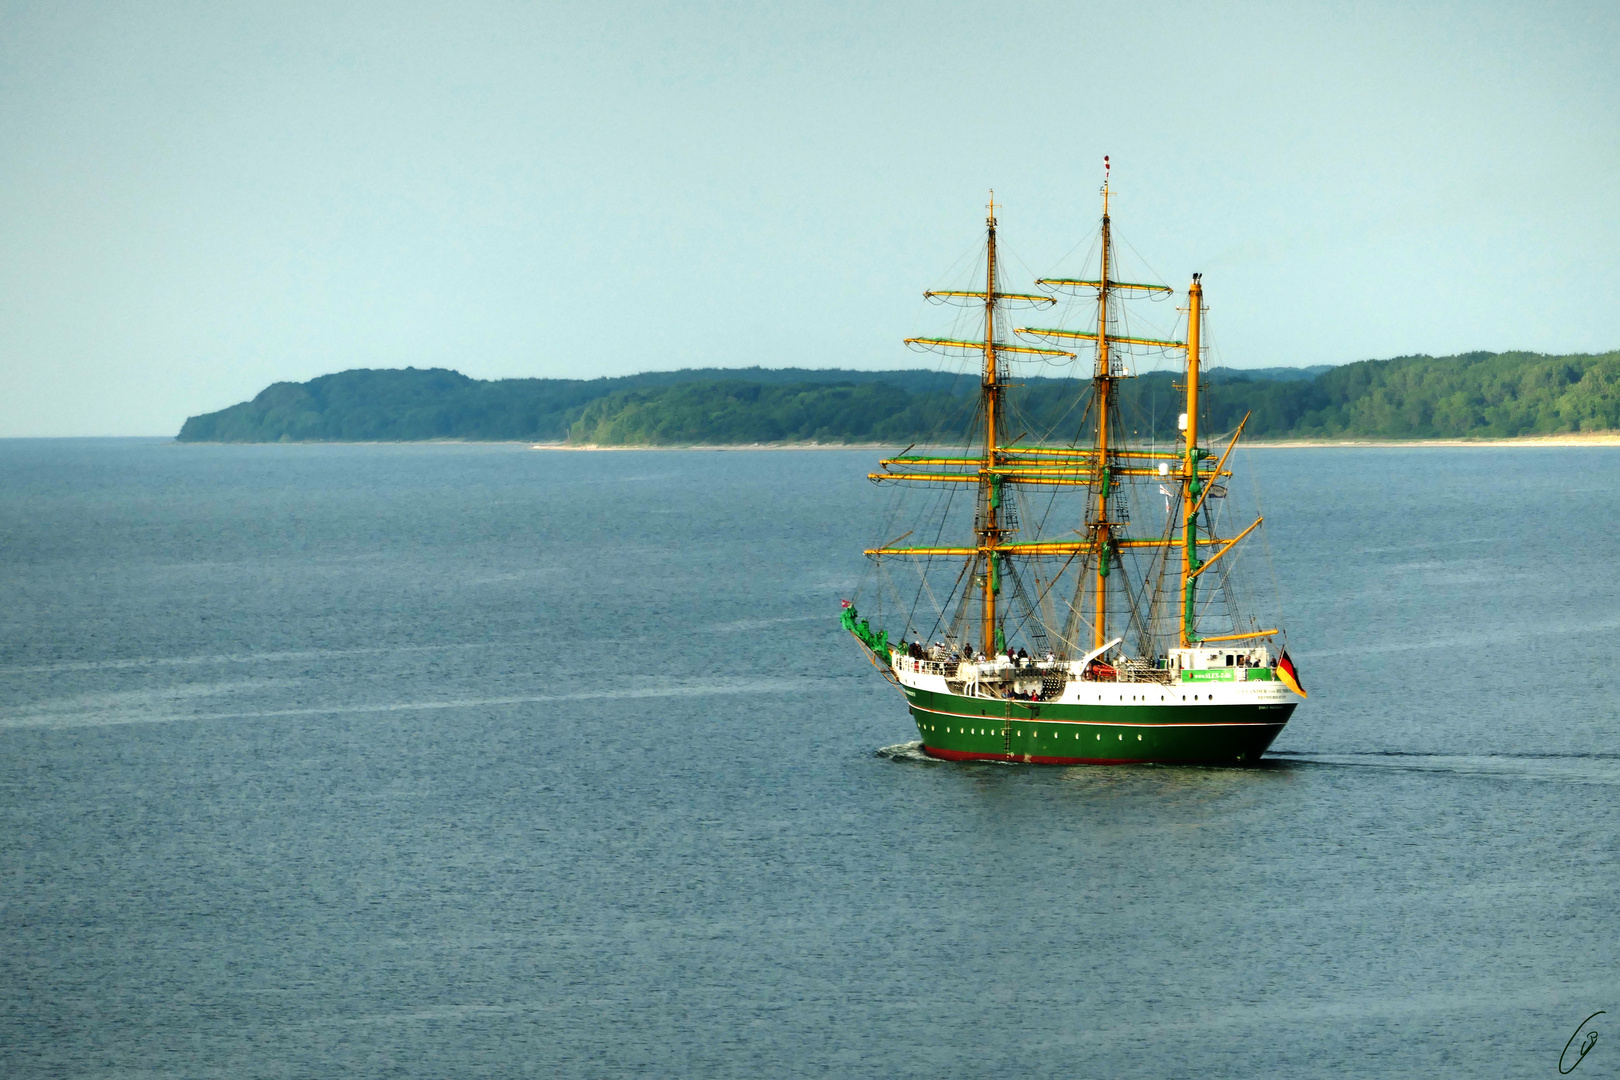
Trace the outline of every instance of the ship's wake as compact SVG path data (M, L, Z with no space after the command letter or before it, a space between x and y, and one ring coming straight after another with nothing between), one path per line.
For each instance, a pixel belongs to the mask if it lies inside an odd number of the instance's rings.
M882 747L875 751L876 756L895 761L934 764L940 764L939 759L931 757L924 752L922 742L919 740Z
M1489 754L1455 755L1394 751L1347 753L1283 752L1272 752L1262 760L1303 766L1368 768L1545 781L1597 784L1620 784L1620 756L1598 752L1579 754Z
M947 764L945 760L928 755L923 749L923 745L920 740L878 748L874 755L894 761L935 765ZM954 763L959 765L982 766L1021 766L1021 762L990 758Z

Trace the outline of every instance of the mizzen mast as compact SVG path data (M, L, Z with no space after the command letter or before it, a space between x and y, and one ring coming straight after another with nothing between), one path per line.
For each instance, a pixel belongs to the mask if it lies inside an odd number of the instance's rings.
M1185 448L1182 473L1183 545L1182 572L1182 599L1179 638L1179 647L1188 648L1196 638L1196 580L1201 565L1197 550L1197 514L1202 504L1203 482L1198 466L1202 453L1198 445L1198 426L1201 322L1203 298L1200 274L1194 274L1189 292L1186 357L1186 375Z

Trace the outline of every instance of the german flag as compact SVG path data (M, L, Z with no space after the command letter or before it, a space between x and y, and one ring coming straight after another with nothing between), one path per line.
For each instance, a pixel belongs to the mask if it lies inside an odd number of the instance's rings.
M1285 648L1280 656L1276 669L1277 676L1289 689L1298 694L1303 698L1309 697L1300 684L1296 669Z

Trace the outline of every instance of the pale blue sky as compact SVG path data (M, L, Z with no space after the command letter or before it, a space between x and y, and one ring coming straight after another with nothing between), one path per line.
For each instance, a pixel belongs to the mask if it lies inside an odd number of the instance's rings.
M702 365L897 367L925 363L898 340L941 320L921 299L979 239L986 188L996 187L1006 245L1033 273L1047 273L1095 228L1101 155L1113 157L1118 230L1171 285L1204 271L1220 361L1237 366L1332 363L1409 353L1472 350L1600 351L1620 347L1620 4L1587 4L903 4L83 4L0 4L0 435L173 434L185 416L244 400L269 383L360 366L450 366L474 376L589 376Z

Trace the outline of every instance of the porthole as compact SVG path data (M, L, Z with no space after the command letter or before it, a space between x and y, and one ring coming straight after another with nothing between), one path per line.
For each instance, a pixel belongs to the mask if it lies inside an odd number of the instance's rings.
M1138 740L1138 741L1142 741L1142 736L1139 732L1137 736Z
M1119 741L1123 741L1123 735L1121 732L1118 736Z

